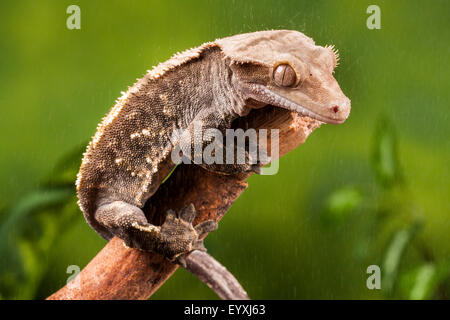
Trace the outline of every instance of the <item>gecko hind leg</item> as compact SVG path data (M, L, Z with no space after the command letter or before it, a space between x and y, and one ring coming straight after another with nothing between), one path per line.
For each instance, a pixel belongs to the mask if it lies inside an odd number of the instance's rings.
M121 238L128 247L139 249L145 251L154 251L177 263L183 264L184 260L184 255L196 249L205 251L206 250L200 237L207 233L217 229L217 222L213 220L207 220L193 227L192 222L195 216L195 207L191 204L179 211L177 215L173 210L168 210L164 223L160 226L156 226L149 223L141 209L128 203L121 201L116 201L111 203L100 206L97 210L95 216L96 220L106 227L112 234Z

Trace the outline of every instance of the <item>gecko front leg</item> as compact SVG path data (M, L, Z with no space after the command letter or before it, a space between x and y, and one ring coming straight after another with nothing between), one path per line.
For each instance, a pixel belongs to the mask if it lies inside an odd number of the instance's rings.
M195 226L191 225L195 215L195 209L192 203L178 212L178 214L171 210L168 211L164 223L160 226L153 225L148 222L142 210L137 207L122 201L115 201L98 207L94 218L110 230L112 234L121 238L127 246L145 251L151 251L156 252L173 261L183 264L184 259L184 255L194 250L206 250L203 244L202 236L207 233L217 229L217 222L213 220L207 220Z
M190 159L190 163L194 163L209 171L227 175L247 173L260 173L263 165L256 152L249 152L250 146L253 143L253 149L257 150L257 140L256 136L246 140L245 131L235 132L230 135L228 134L233 118L229 117L219 117L215 114L209 114L198 122L197 128L193 123L186 131L186 134L180 144L189 152L185 153ZM236 137L238 141L234 141ZM201 145L201 148L196 147Z
M203 147L204 152L203 156L215 158L215 153L220 153L219 161L211 161L207 162L205 161L199 165L209 171L210 171L228 175L246 173L254 173L261 174L261 167L264 165L258 157L256 145L256 141L250 141L241 145L229 140L234 140L234 136L230 137L226 135L226 130L225 128L221 130L221 136L225 137L226 143L224 144L222 139L212 139L207 137L203 142L204 148ZM249 144L253 144L253 152L249 152L251 148Z
M260 174L263 163L258 160L254 160L248 151L244 149L239 148L235 145L232 150L233 155L239 155L239 153L242 153L244 161L237 161L235 157L231 164L224 161L221 163L204 163L200 164L201 167L209 171L227 175L255 173ZM221 149L222 154L226 154L227 150L226 146L219 144L216 146L216 150Z

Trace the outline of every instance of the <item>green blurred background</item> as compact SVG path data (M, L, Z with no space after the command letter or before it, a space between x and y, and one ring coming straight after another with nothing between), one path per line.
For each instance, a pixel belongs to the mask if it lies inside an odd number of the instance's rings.
M84 148L100 120L121 93L148 69L177 52L217 38L244 32L282 28L302 31L321 45L333 44L340 50L341 60L335 74L345 94L352 99L352 112L346 123L338 126L324 125L313 133L304 145L282 158L278 175L250 177L249 187L221 221L219 229L205 240L209 251L237 277L252 298L277 299L432 299L450 298L450 194L449 63L450 1L267 1L1 1L0 6L0 183L0 298L44 298L66 283L68 265L83 267L106 244L85 222L75 202L74 182ZM208 299L217 297L205 285L184 270L178 270L153 297L160 299ZM381 266L382 290L369 290L366 285L368 265ZM372 3L381 7L381 31L366 28L367 8ZM66 8L73 3L81 7L81 30L68 30Z

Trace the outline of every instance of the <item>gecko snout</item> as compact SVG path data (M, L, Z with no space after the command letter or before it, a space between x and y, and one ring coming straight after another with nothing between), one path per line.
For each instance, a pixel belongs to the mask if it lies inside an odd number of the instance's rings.
M350 99L346 98L340 101L336 101L330 104L328 108L329 109L332 116L332 117L340 122L345 120L348 116L350 112Z

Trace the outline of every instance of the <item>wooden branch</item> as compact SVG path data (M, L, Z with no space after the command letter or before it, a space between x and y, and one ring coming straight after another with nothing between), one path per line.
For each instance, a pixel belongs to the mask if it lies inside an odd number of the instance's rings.
M126 248L118 238L113 238L70 283L52 295L48 299L54 300L67 299L147 299L176 271L177 267L161 256L155 253ZM180 165L174 172L168 180L158 190L154 196L150 198L144 210L148 218L152 223L160 225L164 219L164 213L169 209L177 211L189 203L193 203L197 212L194 224L210 219L220 220L224 214L247 187L247 175L233 176L226 176L209 172L196 165ZM262 129L279 129L279 152L280 156L290 151L305 141L309 134L321 124L317 121L276 107L269 106L253 112L248 116L240 119L236 122L236 127ZM190 262L193 270L198 262L193 255L194 261ZM268 134L268 146L272 145ZM227 298L226 292L221 298Z

